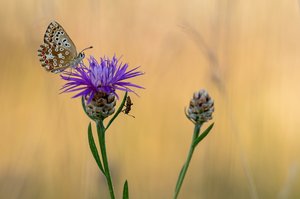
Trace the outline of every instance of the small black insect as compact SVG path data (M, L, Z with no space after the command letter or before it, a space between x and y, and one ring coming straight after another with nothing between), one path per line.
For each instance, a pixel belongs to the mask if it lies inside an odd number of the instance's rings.
M131 100L130 96L127 96L125 106L124 104L125 108L125 109L121 111L125 113L123 114L126 114L135 118L134 116L129 114L130 110L131 112L131 107L133 104Z

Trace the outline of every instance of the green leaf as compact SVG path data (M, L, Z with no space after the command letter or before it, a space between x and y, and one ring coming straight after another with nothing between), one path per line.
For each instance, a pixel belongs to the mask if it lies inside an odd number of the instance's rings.
M89 145L94 158L97 163L97 164L99 168L102 172L103 174L104 172L104 170L99 156L97 148L95 144L94 138L93 137L91 123L89 123L88 130L88 135Z
M116 118L122 110L125 104L127 97L128 93L126 91L123 99L118 109L112 118L108 123L106 129L107 130L112 123Z
M124 184L123 191L123 199L129 199L129 197L128 184L127 179Z
M185 164L184 164L181 169L178 179L181 179L183 174L183 171ZM179 185L180 180L178 180L176 184L175 190L177 190Z
M201 141L205 138L213 127L214 125L214 123L213 123L201 134L200 135L200 136L195 139L193 143L193 146L196 147L199 143Z
M84 102L84 97L82 97L82 106L85 113L91 120L95 121L95 118L91 117L86 111L85 100Z

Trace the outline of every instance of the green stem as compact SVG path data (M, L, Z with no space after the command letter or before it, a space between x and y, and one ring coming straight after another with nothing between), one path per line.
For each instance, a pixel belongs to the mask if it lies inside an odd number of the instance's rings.
M111 198L111 199L115 199L114 190L109 168L107 155L106 153L105 136L105 128L103 124L103 121L98 121L96 122L97 126L97 130L99 141L99 143L101 151L103 163L105 175L107 182Z
M125 104L127 98L128 92L126 92L120 105L118 109L115 114L114 114L112 118L108 123L105 129L106 130L108 129L114 120L115 120L122 110Z
M173 199L177 199L179 193L183 182L187 171L193 154L194 150L196 146L194 145L194 141L198 136L200 131L201 125L202 124L195 124L194 132L192 141L189 152L187 158L186 162L185 163L182 168L178 178L177 182Z

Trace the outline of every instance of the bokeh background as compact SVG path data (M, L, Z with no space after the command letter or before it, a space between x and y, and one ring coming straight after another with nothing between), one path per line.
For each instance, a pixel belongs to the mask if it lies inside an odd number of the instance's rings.
M108 152L117 198L121 198L122 187L126 178L129 182L130 197L137 199L164 199L172 197L178 173L186 157L194 126L186 119L183 111L195 91L205 87L215 100L214 129L196 150L180 194L180 198L189 199L231 199L300 198L300 162L299 128L300 108L299 104L300 90L300 9L298 1L262 0L243 1L225 0L189 0L185 1L159 0L101 0L78 1L64 0L42 0L10 1L0 0L0 55L1 59L0 86L1 113L0 118L0 198L6 199L99 198L105 199L109 197L104 177L99 172L89 149L87 138L88 119L83 112L79 99L71 99L72 94L58 94L63 82L59 76L44 71L37 58L37 49L43 40L43 35L50 20L57 20L69 34L79 50L91 45L95 48L85 53L96 57L118 55L133 68L140 65L145 75L132 81L147 88L137 91L141 97L130 95L134 102L132 113L135 117L121 115L112 126L107 137Z

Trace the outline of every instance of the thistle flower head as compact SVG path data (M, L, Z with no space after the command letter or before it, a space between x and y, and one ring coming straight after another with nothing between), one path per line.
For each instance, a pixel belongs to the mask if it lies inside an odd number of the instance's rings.
M137 67L127 71L129 65L120 63L118 59L114 56L110 59L106 57L100 59L99 64L96 59L91 56L89 60L89 67L87 67L82 63L76 68L71 72L66 72L60 77L68 82L62 87L63 92L80 92L73 97L73 98L82 96L86 98L89 104L97 92L98 93L101 92L108 94L113 94L118 97L116 90L131 92L136 93L130 88L144 88L128 81L127 80L134 77L139 76L144 73L136 70L140 67Z
M61 88L62 92L78 92L73 98L79 97L83 97L85 101L87 112L91 114L91 116L98 116L104 118L109 115L113 114L116 101L115 97L119 98L115 90L119 90L127 92L132 92L136 94L132 88L144 88L140 86L132 83L128 81L128 79L145 74L137 69L140 67L138 67L128 70L128 64L120 63L118 59L114 55L111 59L107 57L100 58L100 63L95 58L91 56L89 60L88 58L89 64L88 68L82 63L71 72L64 72L60 77L68 82Z
M212 119L212 114L214 111L214 102L209 95L206 90L201 89L200 91L194 93L193 97L190 102L189 107L186 113L187 117L192 121L195 123L202 123L207 122L207 121Z
M109 94L102 92L97 92L94 96L89 104L86 103L87 101L86 99L85 101L85 106L86 112L89 116L93 118L102 119L102 120L111 115L115 112L116 98L114 94Z

